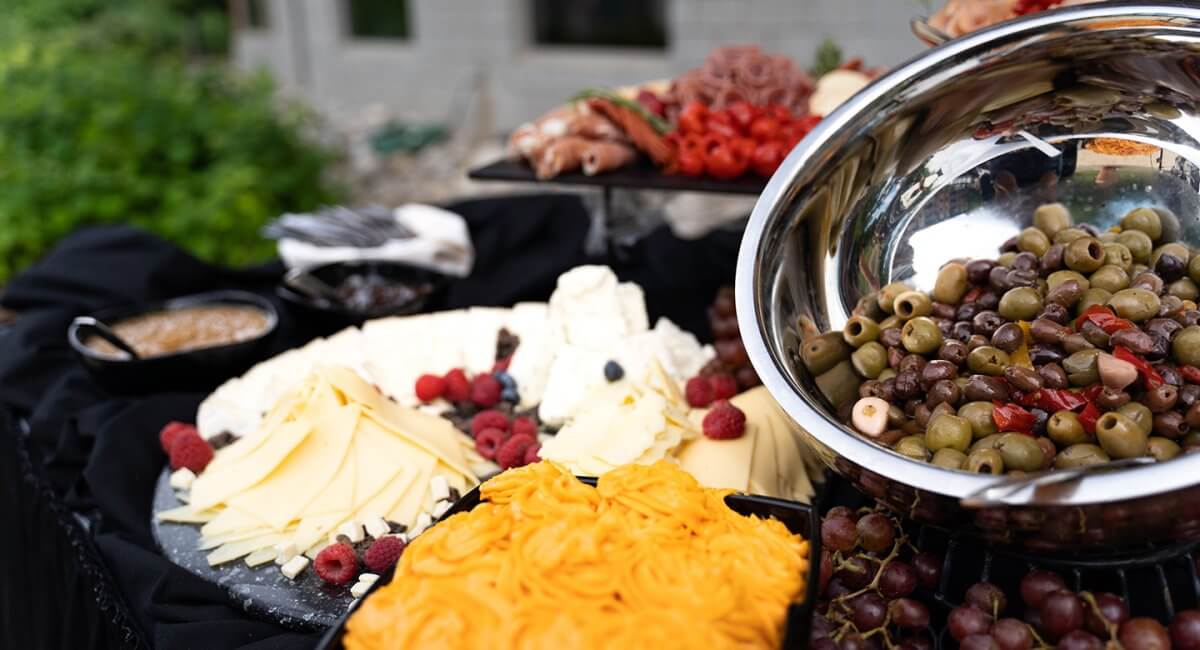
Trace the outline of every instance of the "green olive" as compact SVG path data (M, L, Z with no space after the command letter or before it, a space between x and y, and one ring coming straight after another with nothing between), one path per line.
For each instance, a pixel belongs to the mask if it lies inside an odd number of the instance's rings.
M906 322L901 331L901 342L906 350L915 354L928 354L938 349L944 340L941 331L935 321L921 315Z
M1010 470L1033 471L1041 469L1045 458L1044 451L1036 439L1028 435L1010 432L1002 434L997 444L996 448L1003 459L1005 467Z
M887 379L891 379L897 376L898 372L894 369L889 367L884 369L876 378L879 381L886 381Z
M1001 316L1009 320L1033 320L1042 309L1042 298L1037 289L1030 287L1018 287L1006 291L999 301L998 312Z
M1120 222L1122 231L1134 230L1143 232L1154 242L1162 237L1162 225L1160 217L1155 211L1149 208L1136 208L1125 215Z
M1068 244L1064 252L1064 261L1069 269L1085 273L1091 273L1102 265L1106 254L1102 244L1091 236L1077 239Z
M958 410L958 416L964 419L970 424L974 438L981 438L998 432L993 419L994 406L991 402L981 401L964 403Z
M1156 316L1160 305L1160 299L1157 294L1145 289L1131 288L1118 291L1113 294L1108 303L1115 311L1118 316L1132 321L1139 322L1147 320Z
M1184 449L1190 449L1196 447L1200 447L1200 431L1193 431L1188 434L1182 439L1181 444Z
M987 435L975 441L968 449L967 453L969 455L974 452L983 449L995 449L1000 437L1000 433Z
M941 268L936 279L931 295L935 301L948 304L958 304L969 288L968 275L965 267L962 263L952 262Z
M923 436L913 435L901 439L894 445L894 450L907 457L922 461L927 461L930 457L930 452L926 444Z
M1072 445L1058 452L1054 459L1055 468L1064 469L1106 463L1110 461L1110 457L1098 445L1085 443Z
M1188 277L1195 282L1200 283L1200 255L1192 257L1188 265Z
M1053 237L1053 242L1059 244L1067 245L1078 239L1090 236L1088 232L1078 227L1068 227L1057 232Z
M1055 413L1049 418L1046 425L1048 435L1058 446L1067 446L1090 441L1091 437L1084 428L1077 415L1071 411L1063 410Z
M932 301L928 295L922 292L916 291L905 291L897 296L893 305L893 313L903 319L908 319L921 316L926 316L930 314L932 310Z
M850 361L842 361L829 370L817 376L814 381L821 392L836 409L848 403L852 403L858 399L858 392L861 381Z
M982 473L986 474L999 475L1004 472L1004 460L1000 453L994 449L979 449L969 453L967 457L966 470L974 473Z
M964 468L967 460L967 456L963 452L953 448L945 447L935 452L932 458L932 464L948 469L956 470Z
M847 322L843 329L843 338L845 342L854 347L860 347L868 342L875 341L878 337L881 327L872 319L865 316L852 316Z
M1074 280L1079 283L1081 291L1086 291L1090 286L1089 280L1083 275L1075 271L1065 270L1052 272L1046 279L1049 290L1053 290L1063 283L1069 280Z
M1071 354L1062 361L1062 367L1067 372L1070 383L1076 386L1087 386L1099 382L1098 361L1099 350L1093 349L1085 349Z
M1113 292L1117 292L1127 288L1130 282L1130 278L1127 272L1122 268L1118 266L1110 264L1106 264L1092 273L1089 279L1091 286Z
M996 263L1001 266L1007 267L1011 267L1013 262L1017 256L1017 252L1008 252L1000 255L996 258Z
M1200 366L1200 325L1191 325L1179 331L1172 342L1172 356L1176 362L1186 365Z
M858 374L868 379L876 379L883 369L887 367L888 359L887 349L877 341L870 341L857 349L851 356L851 361Z
M1153 268L1157 267L1159 260L1164 254L1168 254L1186 263L1191 257L1191 251L1183 244L1176 242L1169 242L1159 246L1152 251L1149 266Z
M894 314L888 316L879 322L880 331L891 328L899 329L904 325L904 320Z
M1120 407L1115 411L1128 418L1138 425L1139 429L1148 436L1153 431L1153 412L1146 406L1140 402L1132 401Z
M910 290L910 287L902 283L897 282L893 282L881 288L878 293L878 304L881 309L888 314L892 314L895 298L902 293Z
M1127 247L1119 243L1113 242L1103 244L1105 252L1104 264L1116 266L1127 272L1133 266L1133 255Z
M1166 290L1168 294L1172 295L1184 300L1190 300L1194 301L1200 298L1200 289L1194 281L1187 277L1184 277L1166 286Z
M1071 226L1072 220L1070 213L1066 206L1060 202L1040 205L1035 211L1033 217L1033 225L1050 237L1054 237L1059 232Z
M1017 240L1018 250L1026 252L1030 252L1036 255L1040 258L1051 245L1051 241L1045 232L1035 227L1031 227L1023 230L1019 233Z
M925 435L926 445L930 450L935 452L944 448L952 448L964 452L970 445L973 437L971 424L965 419L955 415L940 415L929 422Z
M1125 230L1118 235L1117 241L1129 249L1134 261L1138 263L1148 263L1153 249L1153 243L1147 234L1138 230Z
M1096 305L1106 305L1113 294L1105 289L1097 288L1090 288L1085 291L1076 304L1076 310L1080 315L1090 307Z
M1136 277L1140 273L1141 273L1150 269L1147 265L1134 262L1130 272L1131 277Z
M1114 243L1118 243L1118 233L1110 231L1104 231L1095 237L1100 241L1105 244Z
M1103 413L1096 423L1096 434L1100 445L1111 458L1130 458L1144 455L1147 450L1147 435L1135 422L1118 412Z
M848 359L852 350L837 333L831 332L806 339L800 346L800 353L802 362L812 375L819 375L826 372L840 362Z
M1182 451L1180 446L1172 440L1161 437L1150 437L1147 442L1148 453L1158 461L1162 461L1169 460L1178 456Z
M1003 375L1004 369L1010 365L1010 359L1007 353L993 346L985 345L971 351L967 358L967 365L974 373L996 376Z

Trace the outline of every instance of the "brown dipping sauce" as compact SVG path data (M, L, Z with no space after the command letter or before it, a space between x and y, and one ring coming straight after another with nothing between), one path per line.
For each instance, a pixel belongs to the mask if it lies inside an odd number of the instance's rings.
M261 335L268 328L269 318L263 310L250 306L226 305L203 305L152 312L117 321L112 327L116 334L128 343L143 357L151 357L245 341ZM84 341L87 347L98 354L120 358L127 357L125 353L101 338L93 336Z

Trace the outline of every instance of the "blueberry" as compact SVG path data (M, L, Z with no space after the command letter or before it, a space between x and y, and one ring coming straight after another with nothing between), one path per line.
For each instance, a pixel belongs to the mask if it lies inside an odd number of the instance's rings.
M620 380L624 375L624 371L621 365L615 361L611 360L604 365L604 375L609 382L614 382Z
M504 388L501 393L501 401L507 402L515 404L519 402L519 396L515 388Z
M493 373L493 377L499 381L504 389L514 389L515 391L516 385L515 379L508 373L504 371L498 371Z

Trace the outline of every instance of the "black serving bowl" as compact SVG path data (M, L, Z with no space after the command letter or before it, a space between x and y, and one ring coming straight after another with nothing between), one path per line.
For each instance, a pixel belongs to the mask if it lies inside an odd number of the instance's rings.
M304 293L283 282L278 285L276 291L278 295L308 318L333 327L359 324L370 319L388 316L399 316L415 314L424 310L432 298L444 290L449 281L447 276L431 270L396 262L376 261L350 261L325 264L308 269L307 273L335 289L348 278L356 275L380 277L389 281L411 285L427 285L428 291L418 291L417 297L403 304L382 306L373 309L363 310L356 309L344 303Z
M256 307L267 315L267 327L259 336L239 342L194 349L163 355L137 359L113 357L99 354L85 345L88 328L78 319L69 326L67 334L68 343L95 380L109 392L121 394L142 394L151 392L208 390L218 383L239 374L263 356L267 343L278 326L278 311L270 301L260 296L243 291L225 290L191 295L154 303L108 308L88 315L110 325L124 319L152 312L172 310L207 305L235 305Z
M784 524L791 533L802 535L809 544L809 559L805 585L804 602L790 605L787 615L786 628L782 646L786 650L807 648L813 609L819 595L820 519L816 509L806 504L769 497L731 493L725 499L726 505L739 514L764 518L773 518ZM344 650L343 638L347 622L361 601L371 596L375 591L392 580L394 569L382 575L363 597L351 605L347 613L323 635L317 646L318 650ZM482 502L478 485L452 506L438 521L443 521L455 514L472 510ZM580 481L595 487L597 479L590 477L579 477Z

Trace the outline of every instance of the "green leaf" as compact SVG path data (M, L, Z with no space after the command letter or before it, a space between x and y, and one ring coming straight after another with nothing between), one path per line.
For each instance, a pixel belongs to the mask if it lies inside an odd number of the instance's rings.
M814 78L818 78L836 69L841 65L843 56L841 49L832 39L827 37L823 41L817 50L813 66L810 72Z

